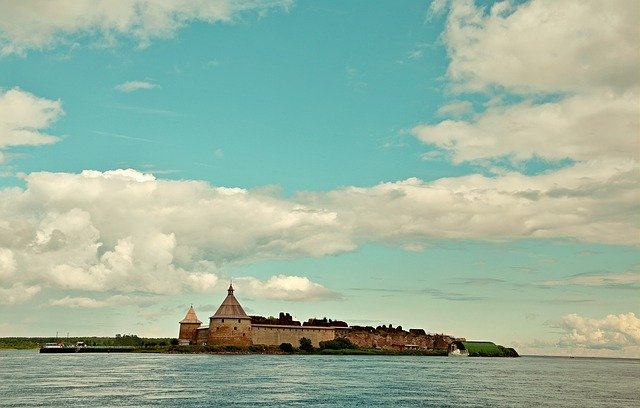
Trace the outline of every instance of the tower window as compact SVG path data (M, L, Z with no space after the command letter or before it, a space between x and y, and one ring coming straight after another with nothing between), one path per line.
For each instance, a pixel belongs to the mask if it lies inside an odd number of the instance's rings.
M222 323L224 323L224 319L222 319Z
M234 330L237 330L237 327L234 327Z
M242 320L238 319L238 323L241 323L241 321Z

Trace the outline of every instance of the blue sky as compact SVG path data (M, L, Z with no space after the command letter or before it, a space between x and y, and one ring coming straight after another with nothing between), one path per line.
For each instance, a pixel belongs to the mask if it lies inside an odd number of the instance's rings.
M286 310L299 319L328 316L357 324L393 324L513 346L526 353L640 357L638 214L639 51L635 1L614 1L606 6L578 1L478 2L465 1L323 2L158 2L142 0L121 3L55 0L0 3L0 336L34 336L68 332L74 335L129 333L150 336L172 336L190 303L203 321L214 312L232 278L240 301L252 314L273 315Z

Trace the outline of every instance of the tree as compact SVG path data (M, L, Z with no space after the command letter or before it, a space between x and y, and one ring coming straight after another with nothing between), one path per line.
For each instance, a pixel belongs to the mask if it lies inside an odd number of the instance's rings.
M279 349L283 352L288 353L292 353L293 351L293 347L291 343L281 343L279 347Z
M354 349L358 347L352 343L349 339L339 337L335 339L327 341L322 341L319 343L320 349L332 349L336 350L347 349Z
M299 340L300 345L300 349L304 351L309 352L313 351L314 348L310 339L304 337Z

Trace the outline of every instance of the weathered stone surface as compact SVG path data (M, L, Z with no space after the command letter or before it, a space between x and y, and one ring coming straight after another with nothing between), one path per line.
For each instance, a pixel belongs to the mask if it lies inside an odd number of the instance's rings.
M253 344L252 339L252 330L250 318L219 318L211 317L210 322L207 343L209 345L230 345L247 346Z
M188 340L190 344L197 344L197 334L198 328L202 325L199 321L198 323L180 323L179 340Z
M294 347L298 347L300 339L304 337L310 339L314 347L318 347L321 341L333 340L336 336L335 329L324 327L296 326L268 325L252 325L252 338L254 344L275 345L279 345L283 343L291 343Z
M386 332L378 331L374 332L360 331L353 331L345 332L344 336L352 342L360 347L389 349L403 347L407 345L416 345L421 348L430 349L446 349L455 339L446 335L420 335L404 332Z

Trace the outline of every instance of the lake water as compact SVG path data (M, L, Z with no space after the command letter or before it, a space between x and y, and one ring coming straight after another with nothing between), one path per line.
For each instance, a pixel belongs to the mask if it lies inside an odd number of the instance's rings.
M172 407L197 406L236 406L371 407L375 406L492 407L544 406L565 407L640 407L640 360L531 357L512 359L448 357L384 356L227 355L107 354L40 354L35 351L0 350L0 406L43 407L167 406Z

